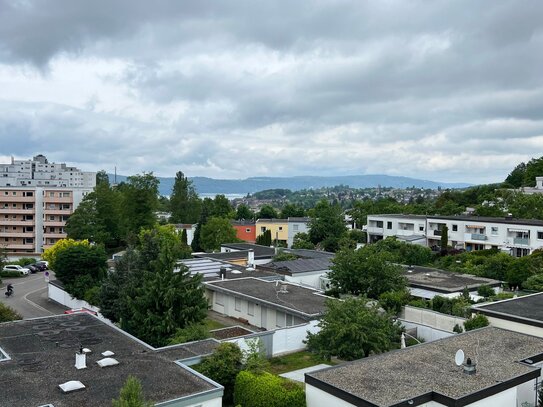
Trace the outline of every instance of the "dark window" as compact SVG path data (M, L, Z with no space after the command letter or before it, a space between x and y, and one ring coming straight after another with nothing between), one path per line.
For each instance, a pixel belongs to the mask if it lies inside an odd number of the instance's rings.
M458 231L458 225L454 224L452 226L452 231Z
M387 222L387 229L392 229L392 222L388 221L390 222Z
M537 234L537 238L541 240L543 240L543 231L538 231Z

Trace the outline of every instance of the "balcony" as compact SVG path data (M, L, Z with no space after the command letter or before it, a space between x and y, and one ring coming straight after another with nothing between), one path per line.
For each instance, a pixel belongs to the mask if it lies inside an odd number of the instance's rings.
M49 233L45 232L43 235L43 238L46 239L52 238L57 239L63 239L67 237L67 234L65 233L56 232L54 233Z
M16 208L0 208L0 214L7 214L11 215L20 214L32 214L36 213L34 208L30 209Z
M0 237L3 238L5 237L10 238L18 238L16 237L25 238L34 238L35 232L12 231L11 231L6 231L8 232L0 232Z
M72 197L52 197L46 196L45 198L44 196L43 202L47 204L48 203L72 203L73 201Z
M442 231L440 230L433 230L433 235L436 236L440 236L442 235Z
M384 231L384 228L382 227L376 227L368 226L367 229L367 233L381 234L382 235Z
M35 220L26 220L18 219L20 220L6 219L0 219L0 226L34 226L35 224Z
M45 208L43 212L46 215L69 215L73 212L72 211L71 209L51 209Z
M514 245L529 246L530 244L530 239L528 238L523 238L517 237L513 239L513 241Z
M44 221L43 224L46 227L64 227L66 224L66 222L64 221Z
M8 251L17 249L18 250L30 250L34 252L35 246L33 243L31 244L13 243L15 244L7 244L6 248Z
M0 202L4 203L20 203L29 202L33 203L35 199L35 197L31 196L30 197L16 196L0 196Z
M464 236L464 240L467 241L484 241L488 240L488 239L487 235L483 234L473 233L466 233Z
M396 234L399 236L411 236L415 234L414 229L399 229Z

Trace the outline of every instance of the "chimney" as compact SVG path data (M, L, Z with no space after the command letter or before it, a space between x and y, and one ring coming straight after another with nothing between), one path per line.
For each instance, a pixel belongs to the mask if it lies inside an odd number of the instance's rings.
M82 347L81 346L79 352L76 352L75 356L76 356L75 362L75 366L78 370L86 368L86 353L84 352Z
M221 280L224 280L226 276L226 267L222 266L220 268L220 274Z
M253 267L254 265L254 251L253 249L249 249L248 253L247 264L248 267Z
M467 358L466 362L464 365L464 373L468 375L472 375L476 374L476 364L472 363L471 359L469 358Z

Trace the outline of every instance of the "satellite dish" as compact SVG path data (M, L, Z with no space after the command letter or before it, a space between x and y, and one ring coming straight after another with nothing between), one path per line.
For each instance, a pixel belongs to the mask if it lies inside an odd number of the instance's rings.
M455 357L455 363L457 366L461 366L463 364L465 356L463 350L460 349L456 352Z

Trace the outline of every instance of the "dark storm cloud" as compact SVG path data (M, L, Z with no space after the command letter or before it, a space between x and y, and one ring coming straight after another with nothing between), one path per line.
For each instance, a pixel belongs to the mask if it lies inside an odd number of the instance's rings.
M105 163L123 159L131 169L155 167L158 172L172 173L180 166L195 172L189 175L242 176L274 174L382 172L404 174L428 178L471 181L475 169L480 180L497 180L520 161L543 152L543 51L543 1L342 1L185 1L4 1L0 0L0 64L12 67L34 67L45 82L55 83L70 70L70 61L116 62L112 72L91 75L104 88L86 96L88 102L73 102L70 92L32 99L33 89L21 89L24 99L13 95L4 99L6 110L0 117L0 139L24 133L9 146L20 155L32 153L23 140L43 148L63 148L77 140L84 148L77 152L79 160L91 163L93 154ZM249 151L247 160L230 160ZM125 150L127 159L114 154ZM71 82L74 92L84 92Z

